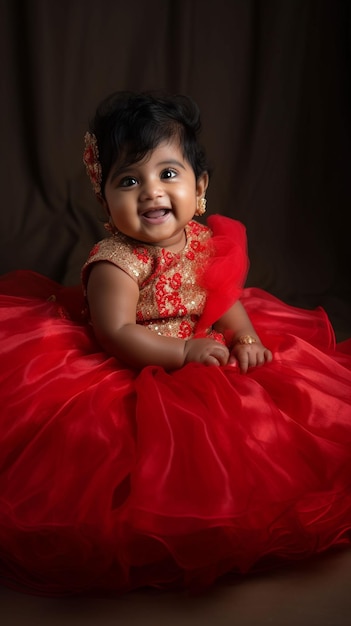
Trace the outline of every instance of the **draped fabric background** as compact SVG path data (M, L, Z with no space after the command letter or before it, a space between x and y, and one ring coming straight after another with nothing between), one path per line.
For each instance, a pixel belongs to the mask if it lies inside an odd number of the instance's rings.
M337 0L109 0L0 0L1 95L0 100L1 163L0 273L19 268L34 269L68 285L79 281L80 268L93 242L104 235L101 212L93 196L82 162L83 135L99 101L113 90L163 89L190 94L200 106L203 123L203 142L214 170L208 195L209 213L219 212L239 219L247 226L251 264L247 285L259 286L293 304L311 307L324 304L341 336L351 335L350 156L350 70L351 2Z

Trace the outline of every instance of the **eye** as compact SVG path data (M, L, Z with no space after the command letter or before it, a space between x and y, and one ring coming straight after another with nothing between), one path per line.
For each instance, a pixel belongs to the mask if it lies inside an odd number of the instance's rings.
M118 186L121 187L131 187L137 184L138 181L132 176L126 176L120 180Z
M161 179L171 179L177 176L177 172L174 170L170 168L166 168L168 169L163 170L161 174Z

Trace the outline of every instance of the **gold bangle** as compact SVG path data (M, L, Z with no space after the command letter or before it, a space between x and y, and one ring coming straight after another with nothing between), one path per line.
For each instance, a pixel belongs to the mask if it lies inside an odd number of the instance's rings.
M253 344L257 342L257 339L250 335L245 335L240 337L234 342L241 345L249 345Z

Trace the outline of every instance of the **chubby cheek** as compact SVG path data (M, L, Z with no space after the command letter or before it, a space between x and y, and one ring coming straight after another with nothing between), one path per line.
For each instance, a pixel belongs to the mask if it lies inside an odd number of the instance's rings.
M177 192L175 200L179 202L180 204L185 205L189 208L196 207L197 199L196 193L196 189L184 188L182 189L178 189Z
M123 222L132 220L135 213L135 209L133 212L133 207L131 203L127 197L125 197L120 200L113 198L110 203L107 196L107 209L112 219L117 222Z
M129 228L135 226L137 220L136 215L132 211L124 210L111 210L111 217L116 227L123 232L123 227Z

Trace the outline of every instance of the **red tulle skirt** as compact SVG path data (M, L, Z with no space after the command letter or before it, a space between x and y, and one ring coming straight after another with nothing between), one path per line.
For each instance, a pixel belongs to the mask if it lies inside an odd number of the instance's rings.
M226 572L244 572L276 559L296 560L351 541L351 341L335 347L333 331L323 310L311 312L291 307L258 289L245 289L242 300L261 337L274 354L273 362L243 375L234 367L208 367L193 363L171 373L153 365L137 372L102 353L88 324L78 321L82 295L31 272L19 272L0 279L0 324L1 345L0 368L0 577L2 582L32 592L52 595L90 591L124 591L143 586L202 589Z

